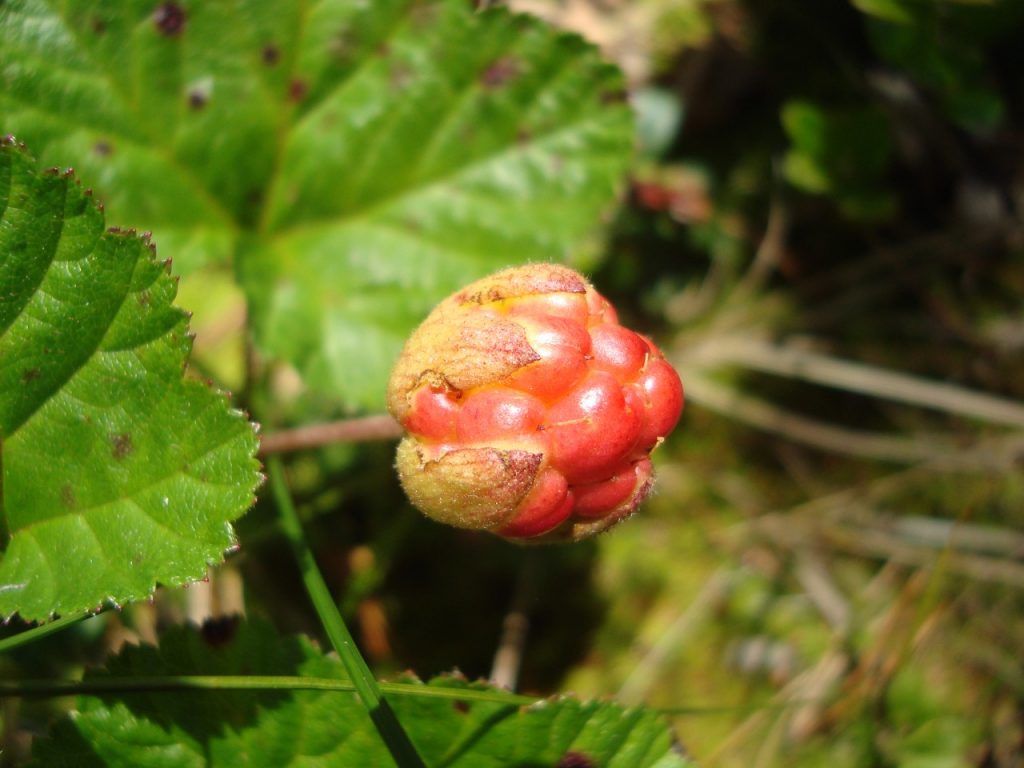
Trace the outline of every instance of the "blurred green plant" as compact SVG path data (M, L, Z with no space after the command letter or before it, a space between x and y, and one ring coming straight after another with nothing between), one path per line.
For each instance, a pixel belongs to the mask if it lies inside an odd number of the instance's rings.
M791 101L783 105L780 118L791 144L782 161L784 178L800 190L830 197L845 215L855 219L873 220L889 218L895 213L895 198L883 183L892 150L891 134L884 116L880 111L863 108L848 110L824 110L811 102Z
M643 522L602 541L596 579L613 603L588 657L568 678L574 690L607 690L677 712L678 729L703 766L1018 765L1022 682L1016 649L1024 638L1021 545L1022 358L1019 344L1022 228L1020 212L1021 5L1013 2L772 2L701 3L707 33L700 40L678 36L675 53L651 55L648 78L678 100L685 121L665 153L640 165L597 284L668 339L687 388L688 411L660 466L661 487ZM605 5L623 29L644 8L663 42L672 13L654 1ZM562 22L586 29L584 3L566 3Z

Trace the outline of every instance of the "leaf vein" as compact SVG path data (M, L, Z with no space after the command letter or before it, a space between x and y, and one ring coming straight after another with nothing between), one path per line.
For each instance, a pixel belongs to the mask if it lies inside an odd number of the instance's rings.
M378 199L371 205L339 213L328 219L317 219L279 231L271 236L272 241L290 237L316 235L325 231L382 214L417 196L424 196L446 184L452 184L465 177L518 152L524 151L521 147L514 143L460 167L448 175L433 178ZM530 150L536 150L577 131L592 125L606 125L607 115L588 114L584 119L564 123L559 127L537 135L531 143Z

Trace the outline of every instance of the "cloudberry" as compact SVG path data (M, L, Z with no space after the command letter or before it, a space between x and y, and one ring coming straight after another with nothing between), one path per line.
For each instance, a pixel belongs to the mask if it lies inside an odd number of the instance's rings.
M429 517L458 527L487 530L515 541L579 540L606 529L633 513L652 487L650 453L675 426L683 406L683 390L678 375L650 340L619 325L615 310L581 275L563 266L540 264L508 269L474 283L443 301L410 337L392 373L388 393L388 408L408 432L397 452L398 475L410 499Z

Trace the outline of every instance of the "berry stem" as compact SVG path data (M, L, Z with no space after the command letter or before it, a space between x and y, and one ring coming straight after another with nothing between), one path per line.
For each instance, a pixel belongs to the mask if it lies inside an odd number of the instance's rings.
M288 490L281 461L276 457L270 457L267 463L270 484L280 515L283 530L302 573L303 582L331 643L339 655L362 703L399 768L424 768L423 762L384 696L369 667L359 651L318 568L302 530L302 526Z
M380 441L398 439L402 434L402 427L387 413L310 425L292 429L277 431L261 436L260 445L260 455L265 456L302 450L336 443Z

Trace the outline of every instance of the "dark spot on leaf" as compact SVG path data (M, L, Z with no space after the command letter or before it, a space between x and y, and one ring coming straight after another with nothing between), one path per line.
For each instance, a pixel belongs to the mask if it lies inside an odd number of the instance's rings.
M453 707L455 711L461 714L468 713L470 709L470 705L466 702L461 700L457 700L453 702Z
M300 79L294 79L289 83L288 94L289 100L294 103L300 102L306 95L308 90L308 87L305 81Z
M137 567L144 562L146 558L142 552L135 552L130 559L130 563L131 567Z
M114 459L120 461L133 452L133 446L131 436L128 432L111 436L112 454Z
M142 290L137 295L137 301L140 306L145 307L149 307L151 299L150 294L148 290Z
M246 198L247 202L255 209L258 209L262 206L264 198L264 190L261 188L253 188L247 193Z
M95 144L93 149L96 155L103 157L109 156L112 152L112 145L108 142L104 140L98 140Z
M184 28L186 20L186 12L177 2L169 1L160 4L153 12L153 20L158 32L166 37L175 37L181 34Z
M204 89L194 88L188 92L188 101L189 107L193 110L198 111L204 108L208 101L208 94Z
M571 751L565 754L556 765L555 768L597 768L597 763L590 757L580 752Z
M345 26L337 32L332 38L328 46L328 51L333 58L341 63L351 58L354 53L357 49L357 39L353 30Z
M627 92L623 89L616 89L603 92L600 97L600 99L602 104L614 104L627 102L628 96Z
M483 86L489 89L495 89L500 87L519 74L521 69L520 63L517 59L510 57L504 57L497 60L488 67L480 76L480 81Z
M529 129L525 128L519 128L516 135L516 142L521 145L527 144L532 141L533 135Z
M263 63L268 66L273 66L280 60L280 51L276 46L268 44L262 49L261 56Z
M377 57L383 58L387 58L390 54L391 51L390 46L386 41L382 41L376 48L374 52Z
M105 33L106 29L106 24L104 20L98 17L94 16L90 18L90 26L93 32L97 35L101 35Z
M22 376L22 382L26 384L34 381L40 377L40 370L37 368L30 368L23 371Z
M438 12L438 6L435 4L421 4L414 6L410 15L410 20L413 27L420 28L427 26L433 22Z
M409 85L412 80L413 72L410 67L404 64L397 64L391 68L389 78L391 86L395 90L403 90Z
M60 488L60 492L62 503L68 508L73 510L76 506L76 498L73 489L70 484L65 484Z
M236 635L241 622L237 615L207 619L203 624L200 631L203 640L212 647L221 647L232 641Z

